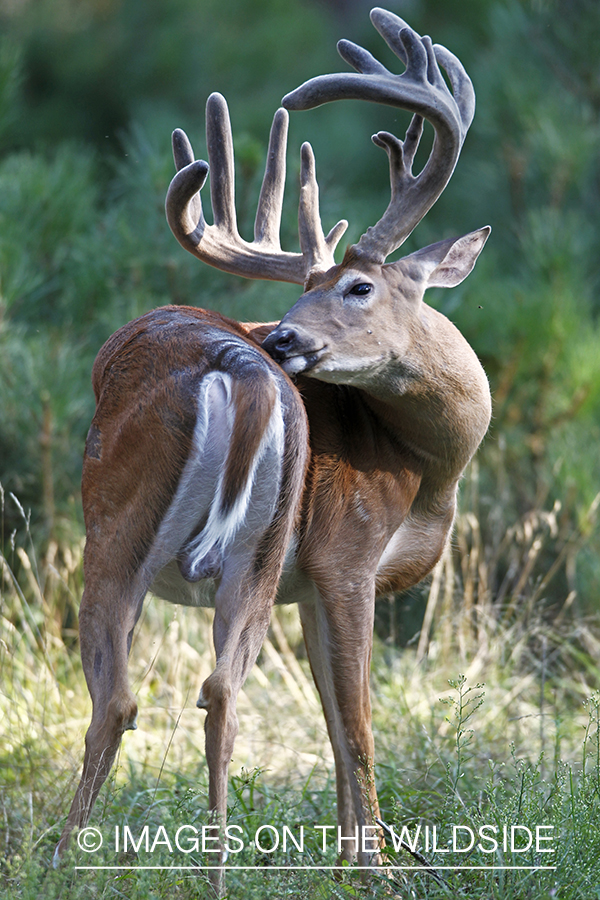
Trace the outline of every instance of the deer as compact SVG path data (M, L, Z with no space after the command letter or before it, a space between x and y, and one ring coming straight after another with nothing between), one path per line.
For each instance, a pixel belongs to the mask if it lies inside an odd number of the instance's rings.
M179 243L202 261L234 275L300 284L304 292L279 323L240 323L192 306L169 306L149 312L118 330L99 352L91 376L98 406L86 441L82 485L87 540L84 558L85 586L80 609L81 656L93 706L81 778L54 857L60 860L73 830L84 826L114 761L124 731L136 728L137 703L126 676L133 632L147 591L174 604L214 607L215 669L202 686L197 705L204 710L210 809L216 823L226 823L228 768L237 732L236 699L264 641L274 603L297 603L309 661L322 704L335 761L338 824L344 839L340 858L371 870L382 863L383 835L379 830L375 848L359 839L360 829L379 827L369 683L376 597L412 587L430 573L441 556L453 527L460 478L488 430L492 408L488 380L474 351L450 320L423 301L426 288L457 286L471 272L489 234L489 227L440 241L387 264L386 258L401 246L438 199L454 170L476 107L473 86L462 64L448 49L420 36L395 14L376 7L371 22L406 68L397 76L364 49L344 39L337 50L355 72L316 76L287 95L274 116L252 243L241 238L236 222L232 128L225 98L212 93L206 107L208 163L197 159L183 131L172 134L176 172L166 197L166 220ZM372 140L388 154L392 197L382 217L336 263L334 253L348 224L342 219L325 235L321 222L314 155L310 144L301 145L299 252L282 251L280 237L289 113L342 99L357 99L394 106L413 114L403 140L381 131ZM418 175L411 172L425 121L434 127L430 156ZM205 222L200 192L210 171L213 224ZM226 850L222 844L212 884L221 893Z

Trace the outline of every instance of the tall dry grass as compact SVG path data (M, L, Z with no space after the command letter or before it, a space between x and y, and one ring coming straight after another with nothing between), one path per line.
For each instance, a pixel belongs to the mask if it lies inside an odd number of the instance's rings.
M424 610L423 626L403 650L389 641L376 641L372 674L373 714L382 807L390 817L423 813L426 796L439 803L451 768L461 771L460 789L477 793L490 766L497 772L516 759L528 761L540 778L551 778L567 764L575 773L584 771L586 727L589 738L590 714L584 703L598 686L599 638L593 623L574 616L576 601L567 576L596 521L600 494L575 527L561 520L558 504L529 510L510 524L503 520L502 509L481 496L478 466L473 464L466 478L454 538L421 594ZM6 553L0 560L0 842L13 869L33 858L48 860L79 776L85 734L91 710L76 641L76 612L82 589L82 544L59 546L52 542L40 558L30 533L28 516L14 496L1 494L2 508L13 503L23 525L17 534L5 536ZM197 691L214 664L210 611L178 608L149 596L131 650L130 677L139 701L138 731L125 735L118 763L94 814L98 821L137 813L157 803L166 804L186 784L199 808L206 806L206 774L203 749L203 715L195 707ZM333 761L320 706L303 650L296 608L276 608L263 650L239 698L240 733L232 766L234 806L255 788L263 813L273 804L273 790L290 790L334 823ZM466 753L455 722L458 674L483 699ZM563 602L550 608L544 602L546 589L554 577L567 587ZM257 783L247 774L262 769Z

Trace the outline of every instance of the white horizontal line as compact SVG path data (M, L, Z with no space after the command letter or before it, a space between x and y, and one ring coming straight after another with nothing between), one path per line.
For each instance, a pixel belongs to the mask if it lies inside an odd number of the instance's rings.
M473 871L477 870L492 871L508 870L529 871L556 871L557 866L521 866L517 865L509 866L446 866L440 865L422 866L401 866L387 865L378 867L368 866L303 865L299 866L287 865L267 865L260 866L240 865L241 866L212 865L138 866L97 865L83 866L74 866L75 870L125 870L129 871L142 870L226 870L230 871L243 870L252 870L266 872L270 870L287 870L291 871L316 870L331 870L347 872L360 871L364 870L373 872L394 870L413 871Z

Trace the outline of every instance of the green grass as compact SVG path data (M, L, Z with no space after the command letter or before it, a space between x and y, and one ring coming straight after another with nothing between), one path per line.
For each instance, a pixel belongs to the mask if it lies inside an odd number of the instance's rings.
M336 810L332 755L318 701L303 653L295 608L276 609L269 637L239 699L240 734L231 768L229 822L234 828L233 867L227 874L227 896L244 900L269 896L300 898L398 897L431 898L600 898L600 697L596 693L598 639L591 625L571 616L573 600L550 612L534 601L551 569L536 570L541 542L553 561L579 538L554 530L551 512L540 510L513 524L506 546L479 538L486 533L485 502L478 501L473 469L463 489L465 510L459 517L454 545L421 593L428 625L403 651L379 629L374 652L372 687L377 782L383 821L410 844L421 828L415 853L388 840L388 863L396 867L365 884L356 871L277 869L281 866L334 866ZM125 735L117 765L101 793L90 823L103 836L103 849L85 854L74 842L65 864L55 872L50 860L79 776L90 707L78 653L74 618L81 589L81 546L53 547L38 561L27 520L15 498L2 496L3 505L14 504L22 521L21 534L8 541L11 555L2 560L0 706L0 894L8 898L210 898L206 871L165 867L207 865L211 841L196 848L184 840L201 836L207 819L207 773L203 750L203 715L195 707L196 693L213 664L208 611L180 609L149 598L132 648L130 674L140 705L139 730ZM554 853L513 853L502 847L502 828L516 826L518 839L540 827ZM472 832L477 838L469 852L452 852L453 825L461 848ZM495 605L491 594L511 574L503 603ZM89 869L91 865L120 866L106 870ZM303 830L303 851L294 847Z

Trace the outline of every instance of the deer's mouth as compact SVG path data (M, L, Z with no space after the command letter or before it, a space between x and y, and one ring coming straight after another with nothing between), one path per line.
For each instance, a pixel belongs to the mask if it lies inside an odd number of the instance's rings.
M287 357L280 360L276 360L284 371L290 376L308 373L315 367L326 351L326 347L322 347L321 349Z
M319 347L308 345L298 329L278 326L263 342L263 348L282 368L290 376L306 373L314 368L327 350L327 345L323 344Z

